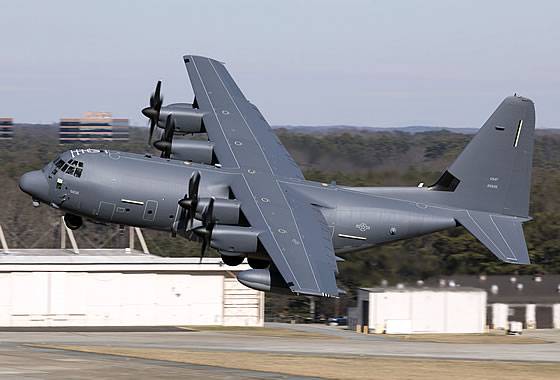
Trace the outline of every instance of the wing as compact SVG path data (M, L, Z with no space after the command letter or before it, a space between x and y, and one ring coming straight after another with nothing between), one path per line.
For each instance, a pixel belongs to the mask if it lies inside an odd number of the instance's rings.
M258 109L247 100L225 68L223 64L215 60L200 56L186 55L184 60L194 92L197 107L204 112L203 123L210 141L214 142L215 155L223 166L242 168L263 169L271 172L280 177L303 178L302 172L278 139Z
M271 180L255 172L255 174L242 177L232 185L232 190L236 198L240 200L242 209L251 226L263 231L259 236L260 242L292 291L299 294L337 297L339 292L336 282L336 259L332 242L331 232L319 208L311 204L289 184L273 178L272 187L265 180ZM267 197L261 196L266 191Z

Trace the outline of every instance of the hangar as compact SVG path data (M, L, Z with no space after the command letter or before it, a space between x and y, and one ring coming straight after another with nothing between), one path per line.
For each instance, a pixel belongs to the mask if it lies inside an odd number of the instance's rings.
M129 247L122 249L82 249L78 247L73 233L60 218L60 249L14 249L8 247L3 231L0 225L0 241L2 249L0 259L0 327L55 327L78 326L166 326L189 325L264 326L264 293L245 287L236 280L236 272L251 268L245 263L234 267L227 266L218 258L206 258L202 261L197 257L163 257L150 255L140 228L129 228ZM135 237L139 240L142 251L134 249ZM71 246L67 250L67 237Z
M481 333L485 332L486 314L486 292L480 289L472 288L454 288L406 287L400 285L396 287L362 288L358 290L356 307L349 309L349 326L354 329L358 328L360 331L393 334L432 333Z

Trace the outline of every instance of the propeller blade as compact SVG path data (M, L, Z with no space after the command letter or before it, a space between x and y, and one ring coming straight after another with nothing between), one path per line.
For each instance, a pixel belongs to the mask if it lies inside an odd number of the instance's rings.
M200 172L196 171L191 177L189 183L189 197L191 200L188 217L189 226L193 225L198 203L198 196L200 181L201 177Z
M162 102L162 99L160 94L161 92L161 80L158 80L153 96L155 101L155 105L154 103L156 109L160 107Z
M189 193L189 197L192 198L196 196L196 198L198 198L198 194L201 175L200 176L200 172L196 171L191 176L189 182L189 187L188 189Z
M214 228L213 212L215 197L211 197L207 205L203 214L202 219L203 227L199 227L198 230L203 239L201 251L201 257L200 261L201 263L212 237L213 228Z
M163 137L162 140L171 143L173 138L175 128L175 124L174 119L172 114L169 114L166 120L166 124Z
M204 257L207 249L207 241L205 238L202 243L200 258L199 264L200 263L202 263Z
M187 191L183 198L178 201L178 203L182 209L188 211L188 216L182 212L180 222L185 223L185 227L192 227L197 208L198 202L198 194L200 182L201 177L200 172L196 171L197 172L193 172L188 182Z
M211 197L207 206L204 212L202 220L203 225L207 227L213 222L213 209L214 205L215 197Z
M150 97L149 103L149 107L144 108L142 111L143 115L150 119L150 127L149 138L148 143L151 144L151 140L153 135L154 129L159 119L162 103L163 105L163 98L161 95L161 81L158 81L154 92Z
M172 114L169 114L166 120L166 124L162 138L154 143L154 147L162 152L161 155L162 158L170 158L172 145L173 135L174 135L175 125L174 120Z

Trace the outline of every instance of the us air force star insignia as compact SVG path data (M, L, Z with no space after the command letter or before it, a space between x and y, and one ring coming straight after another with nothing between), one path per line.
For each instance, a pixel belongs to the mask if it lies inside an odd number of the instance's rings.
M362 232L364 232L371 229L371 227L364 222L359 223L361 224L357 224L354 226Z

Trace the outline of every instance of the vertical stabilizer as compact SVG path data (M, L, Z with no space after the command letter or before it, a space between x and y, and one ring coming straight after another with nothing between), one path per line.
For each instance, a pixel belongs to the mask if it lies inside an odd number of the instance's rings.
M434 190L453 191L452 205L467 209L528 218L535 122L535 111L533 102L529 99L517 96L512 96L505 99L490 117L455 161L432 187Z

